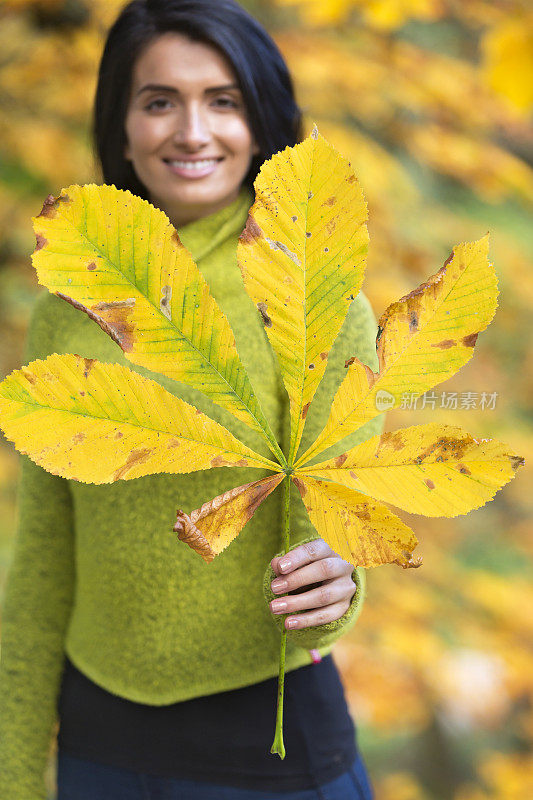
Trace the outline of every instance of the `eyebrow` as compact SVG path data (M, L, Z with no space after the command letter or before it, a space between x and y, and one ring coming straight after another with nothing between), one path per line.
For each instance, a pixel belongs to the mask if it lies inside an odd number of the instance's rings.
M156 91L174 94L180 94L179 90L171 86L156 84L146 84L136 93L136 97L147 91ZM205 94L212 94L224 91L239 89L239 86L235 83L229 84L209 88L205 90Z

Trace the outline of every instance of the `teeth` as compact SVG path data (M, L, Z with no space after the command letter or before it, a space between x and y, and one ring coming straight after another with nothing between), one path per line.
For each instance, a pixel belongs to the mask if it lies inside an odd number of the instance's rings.
M191 171L204 169L217 163L218 159L205 160L195 161L194 162L173 160L166 162L171 165L179 168L193 170Z

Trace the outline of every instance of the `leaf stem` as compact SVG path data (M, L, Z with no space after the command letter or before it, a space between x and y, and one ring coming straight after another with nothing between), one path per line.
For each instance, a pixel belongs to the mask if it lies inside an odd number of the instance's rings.
M271 753L277 753L283 760L285 756L285 749L283 739L283 708L284 688L285 666L285 657L287 633L284 627L281 636L278 684L277 709L275 735L271 749ZM283 553L287 553L290 548L290 488L291 480L289 475L286 475L284 482L284 509L283 532Z

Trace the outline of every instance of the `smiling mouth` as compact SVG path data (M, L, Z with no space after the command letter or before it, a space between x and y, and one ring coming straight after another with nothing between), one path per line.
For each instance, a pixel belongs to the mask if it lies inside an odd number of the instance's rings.
M171 166L181 169L190 170L191 172L198 171L211 167L220 162L223 158L214 158L212 159L206 159L190 161L163 159L163 161Z

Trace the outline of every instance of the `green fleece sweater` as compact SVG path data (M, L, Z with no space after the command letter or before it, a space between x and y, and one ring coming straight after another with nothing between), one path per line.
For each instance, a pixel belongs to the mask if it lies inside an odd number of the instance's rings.
M23 456L20 487L18 535L4 599L0 685L0 797L12 800L38 800L45 797L43 777L56 717L56 706L65 652L82 673L108 691L135 702L161 705L246 686L278 674L279 632L263 595L263 580L271 558L280 550L282 491L271 494L235 541L209 565L171 533L177 507L189 511L228 489L270 474L256 469L223 467L185 475L158 475L97 486L68 481L48 473ZM181 240L189 248L234 331L237 348L278 441L284 442L288 433L286 394L259 314L244 289L236 258L237 239L245 224L252 197L245 189L231 206L180 229ZM44 292L37 299L27 340L26 361L66 352L122 364L157 380L173 393L200 408L266 456L270 454L258 435L192 388L130 365L117 345L92 320L52 294ZM330 353L326 374L308 415L303 447L322 429L346 359L355 354L375 369L375 320L366 298L361 294L353 301L339 338ZM362 603L362 575L358 572L358 589L349 610L340 621L310 629L303 640L296 631L288 635L287 670L310 663L307 647L317 647L324 654L355 621ZM291 545L317 535L297 494L293 492ZM352 437L351 444L367 438L382 429L378 418Z

